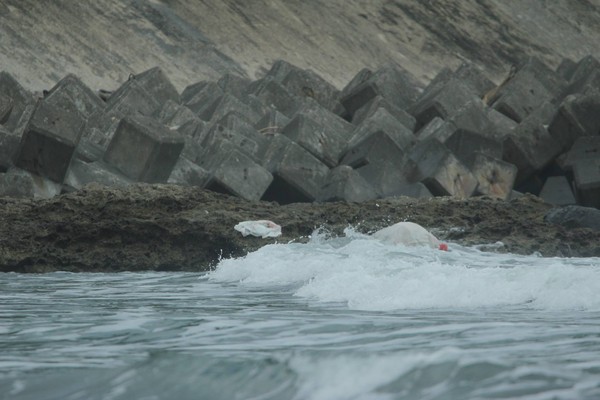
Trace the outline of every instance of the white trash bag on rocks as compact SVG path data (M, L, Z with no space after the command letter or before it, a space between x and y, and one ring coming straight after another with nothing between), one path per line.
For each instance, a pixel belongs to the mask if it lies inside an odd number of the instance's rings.
M409 222L401 222L382 229L374 233L372 236L377 239L385 243L392 244L399 244L409 246L426 246L441 250L448 251L448 246L440 241L423 227L415 223Z
M272 238L280 236L282 234L281 227L273 222L268 220L257 220L255 221L245 221L241 222L234 226L234 229L239 232L245 237L249 235L264 238Z

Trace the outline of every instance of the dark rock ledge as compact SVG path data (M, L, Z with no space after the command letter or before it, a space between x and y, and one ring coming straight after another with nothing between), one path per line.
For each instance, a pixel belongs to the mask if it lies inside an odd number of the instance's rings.
M534 196L527 195L509 202L481 196L464 200L447 197L424 199L396 197L360 203L296 203L283 206L267 202L251 202L198 188L169 185L138 184L124 188L110 188L92 184L79 191L45 200L0 199L0 271L32 272L69 271L107 272L112 271L169 270L204 271L215 266L220 257L241 256L266 244L305 241L315 228L322 227L337 235L350 225L362 232L370 232L399 221L410 220L430 229L443 240L466 245L504 243L504 247L494 250L525 254L538 252L545 256L600 256L600 231L583 228L569 229L545 222L543 217L551 207ZM276 239L244 238L232 228L238 221L269 218L282 226L284 235Z

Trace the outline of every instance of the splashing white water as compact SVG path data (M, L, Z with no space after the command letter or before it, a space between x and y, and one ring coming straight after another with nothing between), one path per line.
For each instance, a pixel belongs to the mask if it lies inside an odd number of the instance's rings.
M401 309L447 308L473 308L503 306L525 306L536 309L569 310L600 310L600 258L548 258L482 252L475 249L452 245L448 253L426 248L389 245L348 230L345 238L327 239L320 235L314 235L310 243L268 245L242 258L223 260L210 275L211 280L219 282L237 282L242 285L269 286L294 285L295 295L325 302L346 302L349 308L379 311Z

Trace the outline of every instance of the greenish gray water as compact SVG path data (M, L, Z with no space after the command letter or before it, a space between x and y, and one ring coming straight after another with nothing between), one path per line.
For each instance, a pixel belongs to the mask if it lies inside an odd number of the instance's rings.
M316 237L311 243L270 245L243 258L224 261L210 274L163 273L0 275L0 399L487 399L600 399L600 259L550 259L494 254L451 245L451 252L446 253L417 248L391 247L352 233L347 238L332 240Z

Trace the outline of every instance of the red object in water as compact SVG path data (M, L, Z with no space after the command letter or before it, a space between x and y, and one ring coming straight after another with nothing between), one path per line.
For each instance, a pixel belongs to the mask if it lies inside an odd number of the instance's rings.
M445 243L440 243L439 246L439 250L446 251L448 251L448 245Z

